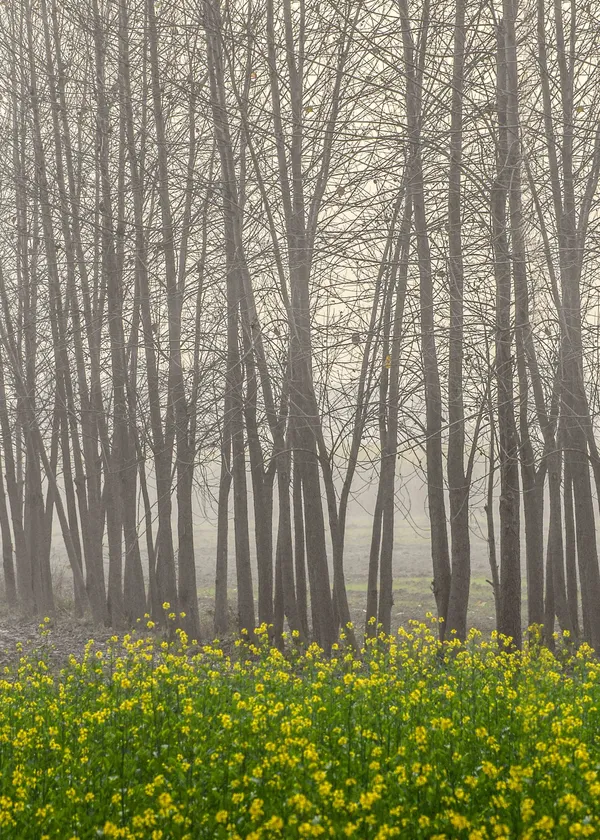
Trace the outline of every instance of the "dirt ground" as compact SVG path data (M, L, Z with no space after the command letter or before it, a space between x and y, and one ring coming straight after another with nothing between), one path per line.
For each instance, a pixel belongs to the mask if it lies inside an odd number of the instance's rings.
M93 639L95 648L103 649L114 632L107 628L96 625L89 619L76 619L67 604L60 607L47 625L40 626L40 620L28 620L14 614L8 614L6 610L0 612L0 670L7 665L14 665L23 654L29 655L43 650L53 664L59 667L66 662L71 654L80 658L89 639ZM431 587L431 577L423 575L407 575L395 579L393 618L394 629L407 623L410 619L424 620L427 612L435 613L435 604ZM473 577L469 617L470 624L487 633L495 627L494 605L492 591L484 576ZM366 581L362 575L349 575L347 586L352 618L357 630L363 629L365 618ZM199 594L203 641L212 640L213 598L212 587L204 587ZM233 628L235 621L235 588L230 591L230 613ZM41 634L44 629L50 630L47 634Z
M92 638L99 647L104 647L112 634L109 629L96 627L91 621L75 619L67 614L60 614L52 618L48 626L50 631L47 635L42 635L39 620L27 620L17 615L8 615L4 613L0 619L0 670L8 665L14 665L22 655L30 656L43 651L48 654L51 661L60 667L72 654L80 658L87 643Z

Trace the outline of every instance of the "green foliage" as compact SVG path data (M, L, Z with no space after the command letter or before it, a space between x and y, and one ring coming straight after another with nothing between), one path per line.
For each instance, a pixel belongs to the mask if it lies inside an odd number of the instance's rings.
M393 638L373 638L358 655L347 650L343 637L328 660L315 645L303 651L292 644L287 655L269 647L267 629L262 627L252 642L239 642L229 655L217 645L190 646L181 630L173 643L132 635L113 639L103 652L90 641L81 660L74 658L58 673L41 657L25 656L0 679L0 836L5 840L111 837L134 838L243 838L247 840L318 837L422 840L597 837L600 833L600 745L599 741L600 665L588 647L571 652L563 639L557 656L533 643L521 652L510 652L495 636L486 641L474 630L466 643L438 643L435 626L413 623Z

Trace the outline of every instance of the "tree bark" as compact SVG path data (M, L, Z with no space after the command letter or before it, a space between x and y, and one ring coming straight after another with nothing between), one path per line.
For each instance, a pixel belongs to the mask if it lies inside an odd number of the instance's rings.
M464 278L462 232L462 138L465 44L465 5L463 0L457 0L455 13L451 121L449 185L448 206L450 315L448 385L448 459L447 466L450 514L451 556L451 575L446 632L454 631L459 639L466 639L470 580L469 487L466 481L464 463L465 429L463 390L464 322Z
M447 620L451 581L451 570L448 543L444 488L442 448L442 401L435 333L434 303L430 246L428 234L420 133L421 109L421 75L417 63L422 64L426 48L430 9L428 1L424 4L420 28L419 56L415 56L415 48L411 29L407 0L399 0L406 79L406 110L410 144L411 166L410 190L414 209L414 225L419 267L420 291L421 351L425 383L426 450L428 500L434 582L434 592L439 619Z
M498 24L497 39L497 103L498 123L496 176L492 189L492 225L496 290L496 366L500 483L500 613L499 632L512 639L512 643L519 647L522 641L521 614L520 525L518 444L514 408L511 312L511 273L507 234L507 219L506 204L509 185L507 119L507 91L506 21Z

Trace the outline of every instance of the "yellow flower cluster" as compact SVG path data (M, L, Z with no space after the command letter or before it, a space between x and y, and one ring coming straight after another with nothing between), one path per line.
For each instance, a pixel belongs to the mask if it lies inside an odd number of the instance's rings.
M84 840L91 837L163 840L270 840L274 838L354 838L358 840L555 840L578 837L600 837L600 664L588 647L570 648L567 639L555 655L533 643L517 653L504 640L472 632L466 642L439 643L435 626L413 623L393 637L375 636L358 652L338 643L328 659L315 644L302 650L292 638L286 652L271 648L266 627L228 653L216 644L189 647L183 633L172 644L133 635L114 640L101 657L90 641L81 660L72 657L62 672L53 671L42 657L23 656L16 668L6 668L0 679L0 837L4 840Z

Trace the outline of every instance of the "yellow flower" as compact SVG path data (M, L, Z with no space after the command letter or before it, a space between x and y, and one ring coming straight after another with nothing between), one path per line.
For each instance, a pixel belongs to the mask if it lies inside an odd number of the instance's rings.
M263 809L262 807L264 803L262 799L256 797L252 802L250 806L249 811L251 818L254 821L260 818L263 814Z
M263 828L270 831L281 831L284 826L284 822L282 818L278 816L274 815L270 819L265 822Z
M469 828L469 822L464 816L454 812L450 812L450 822L455 829L461 830Z

